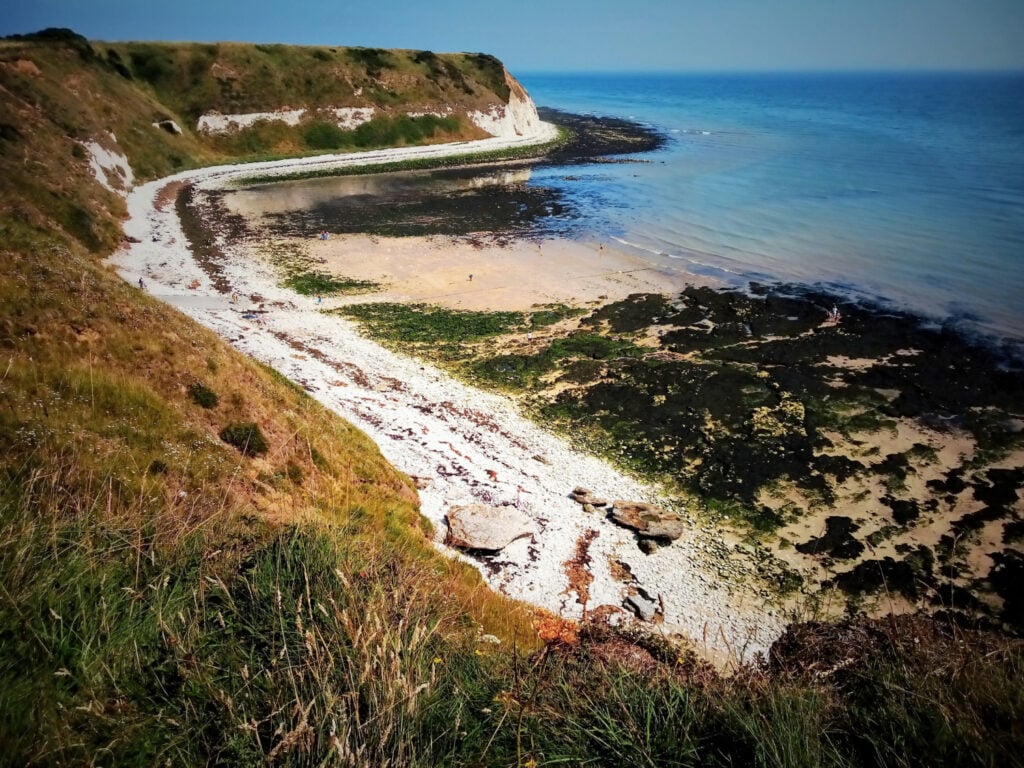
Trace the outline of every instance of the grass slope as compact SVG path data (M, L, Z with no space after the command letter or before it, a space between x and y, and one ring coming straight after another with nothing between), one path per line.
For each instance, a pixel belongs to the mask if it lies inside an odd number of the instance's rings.
M211 333L127 285L100 264L120 239L121 198L96 184L79 143L115 134L138 176L150 177L217 158L194 137L164 135L149 124L165 107L81 39L0 45L0 765L578 765L1010 765L1022 752L1020 647L1004 640L905 627L820 628L793 638L771 665L725 680L687 654L656 642L540 619L482 587L475 572L438 555L426 540L414 489L359 431L327 412L285 379L234 352ZM793 649L812 645L820 655L798 657ZM502 645L478 642L481 631L498 636ZM251 450L256 427L266 450ZM240 447L222 436L251 435ZM863 642L840 644L844 632Z

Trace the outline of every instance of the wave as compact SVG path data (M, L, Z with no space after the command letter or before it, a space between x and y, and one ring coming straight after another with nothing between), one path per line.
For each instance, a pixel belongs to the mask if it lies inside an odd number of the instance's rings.
M687 262L693 273L709 276L720 274L729 275L728 282L733 283L738 279L752 279L750 274L741 272L719 264L702 261L689 255L683 255L661 250L629 241L621 237L611 236L612 240L626 247L645 253L660 257ZM714 256L710 253L705 256Z

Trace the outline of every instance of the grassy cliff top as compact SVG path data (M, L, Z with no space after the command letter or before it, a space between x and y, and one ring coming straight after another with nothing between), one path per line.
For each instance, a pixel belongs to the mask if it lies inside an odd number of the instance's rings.
M286 106L294 109L336 106L395 108L426 108L437 105L477 109L508 101L509 91L502 62L487 54L436 54L430 51L394 50L353 47L317 47L232 43L198 44L144 43L95 43L98 56L121 74L151 89L158 98L190 122L212 109L226 114L267 111Z

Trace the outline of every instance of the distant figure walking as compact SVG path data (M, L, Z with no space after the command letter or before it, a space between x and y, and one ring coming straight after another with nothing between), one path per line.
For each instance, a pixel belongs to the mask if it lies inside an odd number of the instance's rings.
M145 290L145 284L143 279L140 275L140 277L138 281L138 285L140 289Z
M238 301L238 296L237 292L232 292L230 299L231 303L237 303Z
M841 321L841 315L839 310L837 306L833 304L833 306L829 313L828 318L830 322L837 324Z
M468 280L471 281L473 280L473 275L471 272L468 276Z

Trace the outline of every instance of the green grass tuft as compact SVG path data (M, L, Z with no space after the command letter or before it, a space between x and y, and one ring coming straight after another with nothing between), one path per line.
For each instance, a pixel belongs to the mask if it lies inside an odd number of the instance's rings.
M240 422L230 424L224 427L219 434L221 440L238 449L244 456L255 456L265 453L269 447L259 425L253 422Z
M204 408L211 409L216 407L219 402L219 397L216 392L207 386L200 382L194 382L188 386L188 394L194 403Z
M289 276L284 281L285 285L300 294L309 296L321 294L323 295L342 294L348 295L372 291L379 288L379 284L372 281L336 277L320 272L300 272Z

